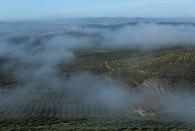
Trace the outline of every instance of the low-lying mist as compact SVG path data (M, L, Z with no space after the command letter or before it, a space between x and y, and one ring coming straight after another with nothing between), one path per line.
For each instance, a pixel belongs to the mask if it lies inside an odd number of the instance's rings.
M114 28L101 28L90 26L78 26L58 25L56 29L55 26L47 24L34 25L33 27L27 24L16 29L11 24L6 27L5 35L0 35L0 58L6 59L6 61L1 61L1 70L11 72L20 80L22 80L21 84L17 84L13 90L5 93L2 86L2 92L0 95L0 106L5 106L15 114L19 108L27 106L32 102L32 99L44 99L50 96L50 94L41 95L32 92L51 91L56 92L66 92L59 97L62 107L59 113L63 109L68 108L65 104L67 100L66 96L76 98L78 103L79 103L86 108L93 106L92 107L102 108L111 112L122 112L130 118L133 117L132 113L134 109L140 105L146 104L155 109L160 108L158 114L168 113L171 119L175 120L179 119L187 121L191 121L194 120L195 114L194 107L195 109L195 95L186 91L176 91L171 93L165 94L146 93L135 90L131 90L119 80L107 81L104 75L98 75L84 72L66 79L60 77L57 67L60 62L64 62L69 63L69 61L73 60L75 55L74 52L79 50L79 51L95 49L126 49L130 48L143 50L142 51L175 46L194 46L195 42L195 26L191 25L161 25L153 23L142 23L134 25L130 25ZM80 108L76 108L76 112ZM55 101L53 97L51 100Z

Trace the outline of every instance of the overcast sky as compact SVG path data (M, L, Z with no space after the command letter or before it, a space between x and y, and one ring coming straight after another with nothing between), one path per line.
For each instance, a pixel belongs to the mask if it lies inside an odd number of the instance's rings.
M115 17L119 16L123 17L195 17L195 0L0 0L0 20L9 20L32 19L38 19L53 18L86 17Z

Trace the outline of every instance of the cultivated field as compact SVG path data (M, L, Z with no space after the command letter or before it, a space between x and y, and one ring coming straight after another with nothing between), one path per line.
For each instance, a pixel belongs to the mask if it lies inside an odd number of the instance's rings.
M98 103L88 103L82 99L87 93L85 90L77 92L72 88L44 88L44 84L42 88L34 88L27 93L19 90L17 90L16 95L9 95L11 94L24 83L24 79L15 77L11 70L3 70L3 64L1 64L2 71L0 76L1 92L1 97L6 100L0 106L0 126L1 130L9 130L13 129L18 130L67 130L157 130L162 129L166 130L187 129L194 129L195 121L186 122L180 119L174 119L167 113L160 113L157 111L150 110L141 112L139 109L135 111L127 106L126 108L118 106L117 110L98 105ZM179 89L194 92L195 80L195 48L176 47L149 51L129 50L99 50L80 52L76 52L76 58L67 64L68 63L60 63L56 69L56 73L65 81L83 72L89 72L102 78L107 83L111 84L116 83L115 79L119 81L118 85L131 91L135 89L139 91L158 95L171 93ZM7 61L2 59L1 63ZM93 85L92 81L88 86ZM147 107L147 103L143 105ZM150 114L155 113L155 115Z

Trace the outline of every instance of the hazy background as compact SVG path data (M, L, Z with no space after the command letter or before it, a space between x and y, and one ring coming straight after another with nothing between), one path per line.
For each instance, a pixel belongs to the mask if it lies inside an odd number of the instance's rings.
M22 20L37 19L60 18L84 17L158 17L162 17L166 18L169 17L190 18L195 17L195 0L111 0L107 1L103 0L49 0L0 0L0 21Z

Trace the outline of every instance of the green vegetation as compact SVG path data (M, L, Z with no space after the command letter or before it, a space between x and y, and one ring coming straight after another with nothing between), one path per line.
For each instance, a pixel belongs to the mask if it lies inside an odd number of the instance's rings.
M5 66L5 65L8 61L8 59L4 58L0 58L0 89L3 90L9 89L12 88L18 84L18 80L17 79L14 75L12 71Z
M181 48L175 47L177 48L163 49L149 52L131 51L127 50L115 51L107 51L109 52L104 51L92 54L82 55L78 55L74 61L70 64L66 65L60 65L61 71L66 75L75 74L82 71L89 71L95 73L102 73L107 74L112 77L116 77L121 79L129 85L129 87L143 86L147 86L147 84L154 85L158 82L158 84L162 84L162 86L173 87L185 85L193 89L195 82L195 68L194 70L195 62L195 49L193 48L190 49L186 48Z
M134 115L122 112L109 112L110 110L94 106L87 106L79 101L79 97L72 96L71 90L66 90L65 89L58 91L47 90L41 91L34 91L28 92L27 96L31 99L24 103L23 102L19 95L14 98L21 100L20 103L8 103L1 107L0 108L0 112L1 116L0 121L0 130L56 130L181 130L194 128L194 122L190 123L185 123L181 121L160 121L164 117L141 118L135 114ZM193 90L195 82L195 48L187 49L189 48L172 48L164 50L158 50L143 52L136 50L105 51L105 50L92 51L78 52L74 61L70 62L69 64L61 63L58 71L63 75L67 77L77 74L80 72L88 71L97 74L104 74L111 78L118 78L127 84L129 88L141 87L146 88L154 87L158 88L157 92L160 92L180 87L188 87L189 90ZM18 81L10 71L1 70L0 79L1 88L6 88L11 85L15 85ZM3 64L5 61L1 60L1 68L3 68ZM135 117L133 119L128 116ZM116 116L118 113L120 117Z

